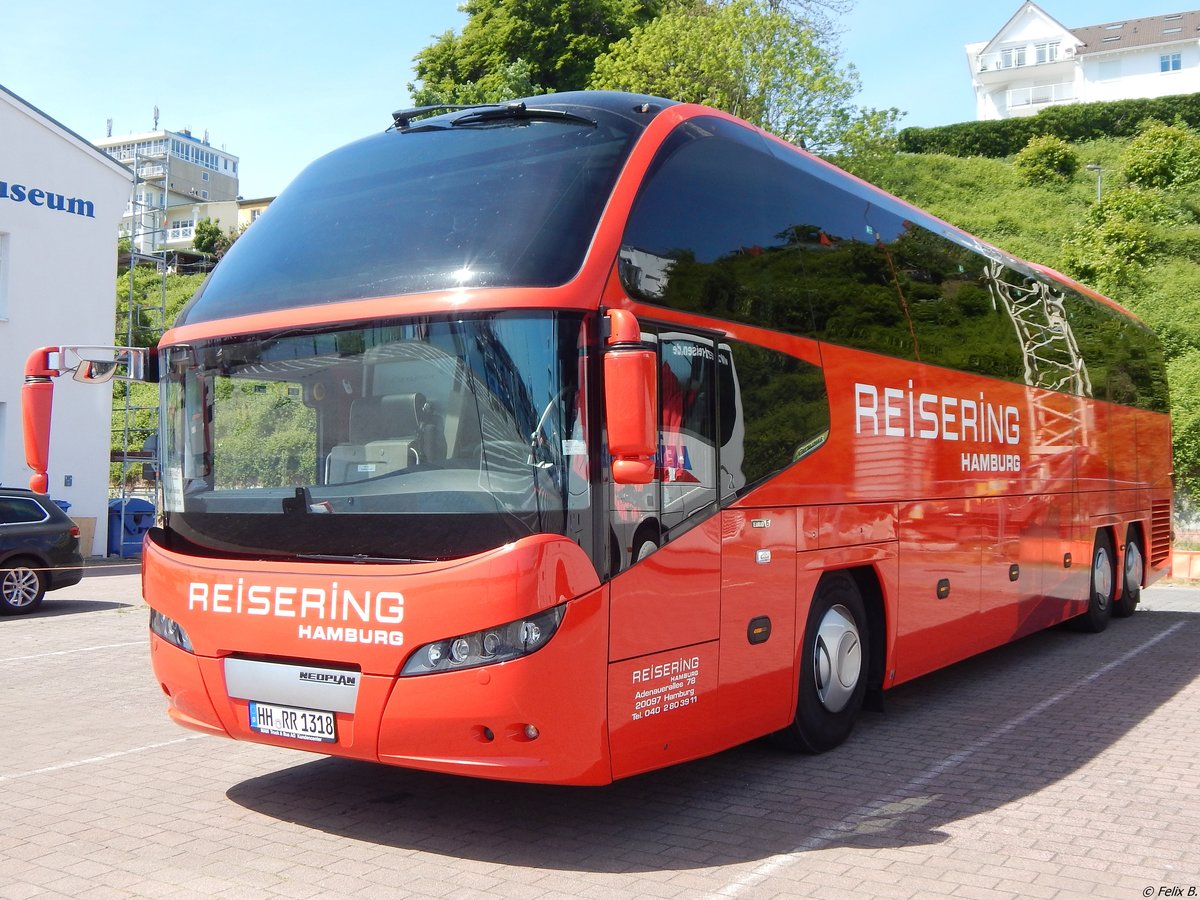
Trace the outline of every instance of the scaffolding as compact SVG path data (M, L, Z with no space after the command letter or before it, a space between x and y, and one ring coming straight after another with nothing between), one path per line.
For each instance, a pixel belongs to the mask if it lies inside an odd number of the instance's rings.
M128 161L134 176L131 200L128 233L121 235L128 240L128 290L124 310L119 307L115 333L116 341L130 347L154 347L165 328L168 264L167 238L169 226L168 194L170 159L165 143L161 151L144 152L136 149ZM125 530L128 501L135 496L151 493L157 470L158 397L150 386L117 380L114 385L110 463L116 478L110 477L110 500L119 500L121 536ZM152 269L158 277L148 284L136 275ZM147 192L148 187L162 185L153 201ZM119 554L124 546L123 538L117 544Z

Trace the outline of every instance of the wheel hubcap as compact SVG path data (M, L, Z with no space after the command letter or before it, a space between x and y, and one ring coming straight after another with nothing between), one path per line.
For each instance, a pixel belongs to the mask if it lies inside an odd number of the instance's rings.
M28 606L35 600L38 593L39 584L37 574L33 570L23 567L10 570L5 573L2 586L4 599L11 607L20 608Z
M841 712L849 702L861 677L862 661L860 636L853 618L848 609L840 605L835 605L826 612L821 621L816 634L814 649L814 666L817 695L823 706L831 713Z
M1108 605L1112 592L1112 569L1107 548L1099 547L1095 553L1093 569L1093 581L1096 606L1102 610Z

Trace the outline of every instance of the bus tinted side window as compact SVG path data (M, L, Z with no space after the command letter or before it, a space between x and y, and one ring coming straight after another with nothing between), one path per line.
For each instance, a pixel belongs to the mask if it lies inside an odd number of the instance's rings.
M766 149L761 135L720 120L704 118L683 124L667 139L648 173L628 222L620 255L621 280L630 295L646 301L726 319L763 325L802 334L811 330L811 317L793 263L785 258L794 219L781 194L782 167Z
M637 299L718 318L747 323L857 349L1039 387L1159 410L1167 409L1161 349L1154 337L1134 323L1020 266L1012 268L959 241L945 226L738 125L703 117L680 125L664 143L648 172L630 216L619 255L623 287ZM1089 369L1100 379L1094 387L1089 381Z
M1161 348L1156 338L1140 324L1119 314L1116 310L1074 291L1064 291L1064 302L1067 318L1089 372L1093 396L1097 399L1164 413L1169 409L1165 371Z
M830 422L828 399L822 369L794 357L750 344L732 341L720 346L718 367L721 441L720 453L722 501L728 502L818 449L828 437Z

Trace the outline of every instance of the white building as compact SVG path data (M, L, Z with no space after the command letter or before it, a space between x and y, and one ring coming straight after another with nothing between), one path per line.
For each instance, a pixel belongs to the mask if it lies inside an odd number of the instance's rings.
M1065 27L1034 2L1025 2L990 40L966 45L966 52L977 103L977 119L986 120L1031 115L1053 104L1147 98L1200 92L1200 11L1173 13L1074 28Z
M131 176L128 170L72 131L0 86L0 259L0 439L0 483L26 487L32 473L25 465L20 397L26 357L38 347L57 345L112 345L115 325L116 229L129 199ZM70 514L77 519L96 519L94 545L83 550L103 555L106 545L112 391L106 387L81 384L64 377L56 382L49 475L51 497L71 503Z
M202 140L186 129L178 132L163 130L97 140L95 145L137 173L136 183L121 222L121 234L132 239L134 250L145 253L191 249L196 224L206 218L214 220L225 231L237 228L238 157L211 145L206 134Z

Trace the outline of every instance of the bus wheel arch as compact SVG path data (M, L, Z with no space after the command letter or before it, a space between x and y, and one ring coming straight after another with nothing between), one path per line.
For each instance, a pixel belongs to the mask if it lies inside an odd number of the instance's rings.
M1131 616L1139 604L1145 575L1145 545L1141 523L1133 521L1127 528L1124 551L1121 555L1121 595L1113 604L1112 615L1121 618Z
M868 623L868 645L869 653L866 694L863 707L873 711L882 711L887 657L887 629L888 617L881 580L877 571L870 567L848 569L848 573L854 578L865 605Z

